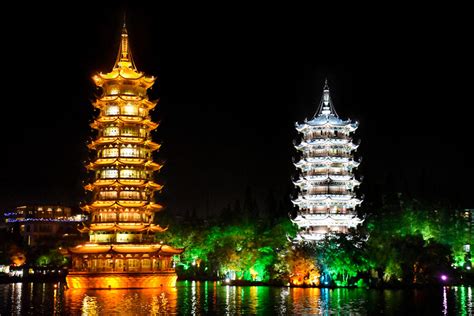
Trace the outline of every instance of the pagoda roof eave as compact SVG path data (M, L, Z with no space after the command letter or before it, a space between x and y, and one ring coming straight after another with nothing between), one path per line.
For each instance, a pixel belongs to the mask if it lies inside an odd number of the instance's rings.
M147 87L152 86L156 79L154 76L147 77L144 72L139 72L133 69L126 67L118 67L107 73L99 73L92 77L93 80L97 86L103 86L106 82L110 81L121 80L138 80Z
M107 245L86 243L75 247L68 248L68 252L76 254L89 254L112 253L117 253L121 254L130 253L130 254L137 253L156 253L160 254L167 255L181 254L184 250L184 248L175 248L169 245L157 244L105 244Z
M97 118L92 124L97 123L113 123L117 121L121 121L124 123L130 123L145 124L149 123L150 124L154 124L158 125L158 123L153 122L147 117L136 115L117 114L115 115L104 115Z
M161 190L163 187L163 185L158 184L152 181L139 179L135 180L128 180L123 178L119 179L112 179L108 180L100 179L95 181L94 183L88 184L85 186L86 190L87 190L91 191L95 187L124 186L137 187L146 187L153 188L157 190Z
M163 245L161 249L160 253L173 254L179 254L183 253L185 249L183 248L175 248L168 245Z
M93 162L86 166L87 169L95 170L98 167L113 165L143 165L148 170L152 170L156 171L162 168L162 165L154 162L146 158L121 158L117 159L101 158Z
M103 245L87 243L83 245L79 245L75 247L68 248L68 251L75 254L90 254L105 253L109 252L112 248L112 246L108 245Z
M350 119L346 120L341 119L337 115L331 114L327 115L321 114L316 116L310 120L305 119L303 123L295 123L296 130L303 129L306 127L346 127L350 129L357 128L358 122L351 121Z
M138 203L131 203L130 201L122 200L114 200L110 201L96 201L91 204L84 206L83 209L88 209L88 210L104 208L120 208L137 207L135 208L143 207L147 209L152 209L156 210L161 209L164 207L159 204L155 203L151 203L147 201L141 201Z
M148 105L148 107L154 107L158 104L159 100L160 99L154 100L149 100L147 96L136 95L122 94L118 94L114 95L106 95L99 98L95 100L94 105L99 105L100 104L105 105L109 103L109 102L113 102L118 100L127 101L140 101L144 104Z
M113 138L105 140L102 138L98 140L92 142L87 146L91 149L95 149L98 146L104 145L119 144L129 144L144 145L148 147L149 149L154 150L158 150L161 146L162 145L149 140L144 140L141 138L137 138L137 140L128 139L124 140L120 137L117 138Z
M148 119L143 119L139 120L135 119L138 116L116 115L114 116L103 116L97 119L89 125L91 126L89 127L97 129L101 127L101 125L107 125L112 123L119 124L140 124L148 127L148 130L152 130L156 129L159 125L159 123L156 123ZM139 115L138 118L142 118Z
M127 231L140 232L144 231L163 232L167 230L167 228L163 228L159 225L149 224L129 225L117 223L112 223L114 224L93 224L87 228L90 231Z

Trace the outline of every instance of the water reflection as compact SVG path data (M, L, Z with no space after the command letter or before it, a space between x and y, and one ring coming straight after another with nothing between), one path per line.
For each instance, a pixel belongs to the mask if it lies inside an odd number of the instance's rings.
M11 301L14 307L13 314L16 315L21 315L22 313L22 309L21 311L22 306L21 301L23 284L21 283L17 283L13 284L13 290L11 293Z
M36 284L30 283L0 284L0 314L17 315L120 315L205 314L222 314L226 315L243 314L299 315L304 314L328 315L333 314L397 314L418 314L469 315L473 313L472 287L443 287L430 289L406 290L325 289L313 288L265 287L238 287L225 285L215 282L179 282L177 288L148 289L138 290L97 290L65 289L62 284Z
M443 315L447 315L448 311L447 296L447 288L445 285L443 288Z
M103 315L104 313L116 315L125 314L156 314L174 312L176 311L177 293L177 288L166 288L164 289L148 289L124 290L126 289L100 290L70 289L65 293L66 304L68 312L75 313L79 312L83 315Z

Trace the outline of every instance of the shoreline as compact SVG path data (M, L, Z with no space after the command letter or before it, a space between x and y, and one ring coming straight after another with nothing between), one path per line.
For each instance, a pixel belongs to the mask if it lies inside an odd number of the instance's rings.
M474 283L470 282L461 283L457 282L442 284L443 283L423 284L397 285L385 285L360 287L354 286L325 286L317 285L319 286L297 285L286 285L281 282L268 282L256 281L234 280L228 281L216 279L178 279L177 282L216 282L223 286L254 286L277 287L302 288L336 289L374 289L387 290L422 289L449 286L474 286ZM20 277L14 276L0 276L0 284L25 283L47 283L66 282L66 276L62 275L42 275L40 276L37 275L33 276Z

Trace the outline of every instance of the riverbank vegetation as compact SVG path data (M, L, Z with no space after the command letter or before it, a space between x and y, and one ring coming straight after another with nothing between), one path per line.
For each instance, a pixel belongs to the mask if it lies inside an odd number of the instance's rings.
M231 207L227 207L218 215L199 218L192 212L183 218L171 217L165 212L158 217L157 222L170 228L164 233L156 234L156 241L185 248L185 253L174 258L179 279L210 280L222 280L235 283L256 282L267 284L309 286L355 286L364 287L405 286L435 284L474 284L474 276L471 270L470 246L472 242L471 226L473 218L469 211L454 208L445 203L427 202L397 194L383 197L378 206L368 204L362 212L365 222L348 234L332 235L317 243L292 243L297 231L286 212L291 207L283 202L276 202L270 194L265 208L260 209L248 191L241 207L238 201ZM5 242L0 247L0 264L14 264L19 267L24 263L35 269L56 269L67 266L67 261L59 247L71 246L63 241L48 241L52 246L41 245L28 248L18 234L4 231L0 236Z
M366 213L364 224L347 234L332 235L317 243L295 244L290 241L296 235L296 228L286 216L272 217L270 211L266 217L260 213L252 219L252 212L246 211L242 220L236 220L236 215L207 220L189 219L186 224L170 223L170 229L164 234L157 235L158 240L187 249L176 263L179 276L183 279L221 279L264 282L276 284L339 286L398 286L455 283L461 283L473 278L470 272L470 253L465 245L471 245L470 215L461 210L453 209L446 205L424 202L398 195L386 200L379 209Z

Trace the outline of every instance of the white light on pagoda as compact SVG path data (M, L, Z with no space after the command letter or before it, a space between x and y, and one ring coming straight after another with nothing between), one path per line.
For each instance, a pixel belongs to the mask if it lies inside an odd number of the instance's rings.
M360 164L353 159L353 151L358 148L351 140L350 133L357 128L357 124L349 120L343 120L338 117L331 102L329 87L326 82L318 111L312 119L296 125L297 130L302 134L303 141L295 146L300 153L302 158L293 165L300 171L300 178L294 182L296 187L300 190L299 196L291 202L299 208L298 215L293 221L300 228L300 232L296 240L322 240L326 234L334 232L346 232L348 228L355 227L363 221L356 216L354 208L363 201L357 199L353 191L359 184L352 174L354 168Z

